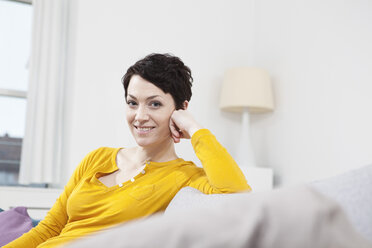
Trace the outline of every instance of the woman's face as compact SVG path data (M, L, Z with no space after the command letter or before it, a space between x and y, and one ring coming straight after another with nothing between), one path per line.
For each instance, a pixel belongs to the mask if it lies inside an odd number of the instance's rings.
M175 105L172 96L168 93L164 93L161 89L138 75L133 75L130 80L127 90L127 102L126 117L129 128L138 145L144 147L152 145L157 145L172 138L171 137L169 126L170 117L175 109Z

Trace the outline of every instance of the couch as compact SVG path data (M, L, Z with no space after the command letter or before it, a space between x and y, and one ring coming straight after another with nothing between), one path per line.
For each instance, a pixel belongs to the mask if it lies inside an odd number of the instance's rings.
M113 248L118 247L223 247L252 247L259 248L324 247L351 247L355 248L372 247L372 164L331 178L296 186L279 188L271 191L255 193L241 193L221 195L205 195L192 188L183 188L172 201L164 213L123 224L84 237L65 245L69 248L100 247L109 246Z

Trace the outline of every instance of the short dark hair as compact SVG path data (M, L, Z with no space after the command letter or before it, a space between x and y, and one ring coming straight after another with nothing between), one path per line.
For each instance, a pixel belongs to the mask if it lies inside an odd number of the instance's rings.
M125 75L123 76L122 81L125 93L125 99L127 99L127 91L130 80L133 75L138 75L150 82L159 88L165 93L170 93L174 99L175 105L177 110L183 108L183 103L185 100L190 101L192 94L191 90L193 79L191 75L191 70L177 57L167 53L163 54L153 53L138 61L128 69Z

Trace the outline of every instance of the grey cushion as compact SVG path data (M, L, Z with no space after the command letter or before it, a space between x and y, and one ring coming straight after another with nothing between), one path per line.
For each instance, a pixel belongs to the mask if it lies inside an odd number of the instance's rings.
M369 240L372 241L372 165L368 165L358 169L347 172L343 174L326 179L313 182L309 184L317 190L325 195L330 197L338 202L344 210L352 223L357 230Z

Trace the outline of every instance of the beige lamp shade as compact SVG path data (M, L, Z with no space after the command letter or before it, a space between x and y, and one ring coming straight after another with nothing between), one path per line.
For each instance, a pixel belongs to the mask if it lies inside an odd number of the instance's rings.
M250 113L260 113L274 110L272 90L269 74L263 69L251 67L242 67L240 68L234 68L226 71L222 88L220 103L220 108L223 110L235 112L241 112L247 107Z

